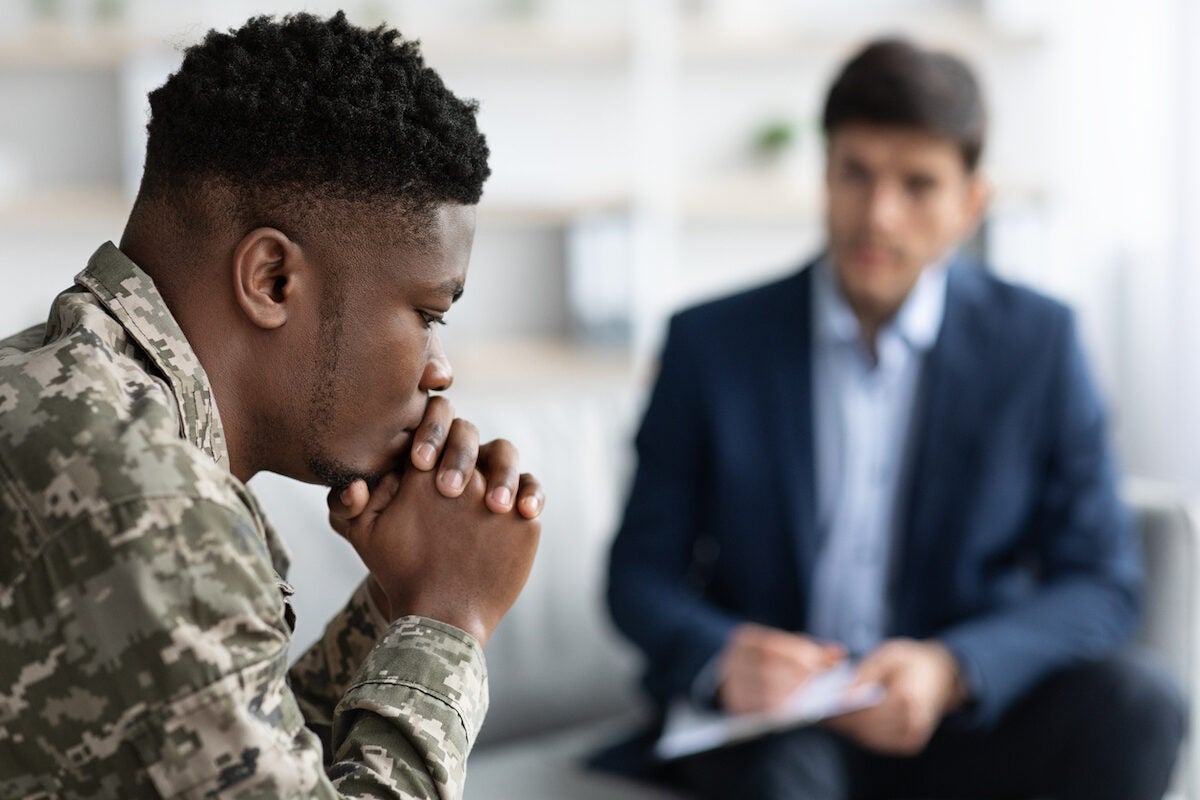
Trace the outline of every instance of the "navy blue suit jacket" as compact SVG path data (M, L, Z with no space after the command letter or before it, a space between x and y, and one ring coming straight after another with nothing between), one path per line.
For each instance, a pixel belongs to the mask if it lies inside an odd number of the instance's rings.
M916 411L916 446L907 515L892 583L890 636L939 637L958 657L975 696L967 722L993 724L1011 703L1051 671L1074 662L1111 653L1132 633L1137 617L1140 565L1127 511L1118 498L1102 403L1087 372L1071 313L1061 304L960 263L950 269L943 327L925 365ZM613 620L646 656L645 687L658 703L689 692L700 669L721 650L732 628L743 620L803 632L817 548L811 372L811 273L806 269L784 280L682 312L672 319L657 381L637 439L638 465L623 522L611 552L608 598Z

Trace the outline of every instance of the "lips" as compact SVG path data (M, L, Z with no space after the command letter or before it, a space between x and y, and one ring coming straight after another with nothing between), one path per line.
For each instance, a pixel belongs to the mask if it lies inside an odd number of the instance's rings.
M393 466L397 466L409 452L415 428L404 428L389 444L388 450Z
M877 244L857 244L851 249L856 259L862 261L869 263L880 263L890 258L891 253L891 249L885 246Z

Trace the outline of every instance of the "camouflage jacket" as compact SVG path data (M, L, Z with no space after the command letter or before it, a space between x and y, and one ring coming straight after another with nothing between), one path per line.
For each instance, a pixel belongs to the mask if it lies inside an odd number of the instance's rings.
M248 489L230 473L222 429L207 377L151 280L109 242L53 305L47 323L0 342L0 798L449 798L461 796L466 758L487 707L486 671L479 643L457 628L414 616L386 625L362 586L318 642L289 671L287 657L291 633L285 551Z

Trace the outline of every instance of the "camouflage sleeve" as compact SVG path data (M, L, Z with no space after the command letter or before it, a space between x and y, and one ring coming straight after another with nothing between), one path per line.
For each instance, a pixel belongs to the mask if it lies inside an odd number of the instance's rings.
M289 673L291 687L307 725L323 743L325 764L332 761L331 738L335 708L347 691L358 669L389 626L370 599L367 581L363 580L346 605L328 624L322 636L294 664Z
M42 562L50 575L65 572L53 559L69 564L74 575L94 561L98 570L83 592L63 591L58 608L72 607L67 644L47 686L46 710L75 696L94 697L89 724L59 724L60 752L72 752L79 765L91 761L106 782L123 780L130 796L143 796L149 783L157 797L233 800L267 797L312 798L460 798L466 758L487 706L486 674L481 646L457 628L421 618L403 618L387 629L350 678L332 720L334 761L325 765L320 741L308 728L287 676L287 647L290 637L282 599L262 537L247 515L216 501L170 496L137 499L99 512L91 525L79 526L44 550Z
M323 636L298 660L289 673L292 689L308 728L322 741L324 760L339 790L354 796L386 796L395 779L380 783L380 776L403 770L410 783L423 786L430 795L454 797L461 795L466 756L483 721L488 701L484 661L477 641L457 628L420 617L405 617L390 627L373 603L365 580L357 589L346 606L327 626ZM387 737L389 726L400 728L413 747L403 747L407 761L383 750L376 742ZM454 709L458 724L445 724L446 708ZM381 756L389 763L388 769L367 768ZM374 714L389 720L380 726Z
M336 709L333 736L336 760L328 772L338 789L353 797L423 797L458 798L462 796L466 757L482 723L488 703L486 673L481 645L474 638L453 626L420 617L404 617L393 624L359 669L354 682Z

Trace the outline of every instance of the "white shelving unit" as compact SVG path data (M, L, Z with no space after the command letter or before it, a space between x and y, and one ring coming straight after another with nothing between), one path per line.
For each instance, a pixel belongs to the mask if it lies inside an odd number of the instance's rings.
M439 15L430 4L347 2L351 18L372 25L380 14L398 15L399 30L421 39L426 58L458 93L481 100L481 124L492 146L494 174L480 209L472 292L451 326L450 345L466 350L497 341L513 354L533 340L588 361L600 341L640 368L652 361L666 316L681 303L755 282L791 268L821 243L819 102L834 68L859 44L879 32L899 32L964 53L980 66L993 103L999 219L1021 220L1015 240L1036 247L1037 222L1054 199L1036 180L1036 117L1022 116L1038 103L1034 64L1049 44L1043 32L996 24L992 0L871 0L856 14L852 4L778 4L770 25L732 15L728 1L626 0L587 4L587 20L573 24L568 0L522 3L519 15L497 2L458 0ZM182 48L199 39L216 14L210 6L197 21L158 10L154 20L37 20L0 34L0 100L10 107L30 80L44 87L47 106L62 106L39 130L36 119L0 128L0 262L39 256L63 261L46 299L84 262L98 234L118 237L141 164L144 93L172 70ZM751 145L757 126L778 117L795 123L800 145L791 167L764 168L752 162ZM117 108L103 119L65 125L75 93L102 109L110 95ZM601 287L598 303L614 310L608 319L591 320L580 287ZM219 9L234 21L262 8L227 2Z

